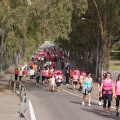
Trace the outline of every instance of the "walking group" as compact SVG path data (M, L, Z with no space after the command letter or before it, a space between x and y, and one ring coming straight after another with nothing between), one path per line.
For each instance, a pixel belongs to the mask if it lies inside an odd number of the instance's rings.
M72 89L81 91L83 94L82 105L84 105L86 96L88 97L88 105L90 108L91 104L91 94L94 86L93 84L93 80L91 76L91 73L87 73L83 70L81 71L77 68L71 67L68 61L65 62L64 57L65 56L63 51L58 48L54 46L53 48L43 48L45 49L34 54L28 66L25 62L23 66L19 71L18 68L15 68L14 72L15 76L15 80L17 81L19 75L19 81L23 80L21 81L25 82L26 80L26 76L30 77L30 81L31 80L35 78L36 80L36 85L38 85L40 84L40 80L43 85L46 84L50 85L50 91L53 92L55 91L59 92L62 90L63 82L67 87L70 83L73 86ZM103 103L103 107L104 115L109 115L110 113L110 109L112 100L115 99L116 103L116 116L119 116L119 112L120 94L120 73L116 81L112 80L111 75L109 72L103 74L103 78L102 79L98 81L99 101L99 105L102 105ZM79 83L79 88L78 86Z

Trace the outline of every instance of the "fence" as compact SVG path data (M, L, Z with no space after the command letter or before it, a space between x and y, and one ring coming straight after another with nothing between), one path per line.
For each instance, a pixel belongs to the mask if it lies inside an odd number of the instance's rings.
M23 86L18 82L12 80L12 76L11 75L11 80L9 81L10 89L18 95L20 96L22 103L21 101L19 116L19 120L27 120L26 117L26 112L29 104L28 101L29 103L27 96L26 88Z
M96 66L95 68L96 64L96 61L90 61L92 62L88 61L87 62L87 57L86 60L82 58L81 58L80 54L79 56L76 54L70 51L65 51L66 56L68 56L70 60L74 62L78 67L79 68L82 70L86 70L84 71L89 72L92 74L92 79L93 77L94 81L98 81L98 79L96 79L96 75L95 70L96 72Z

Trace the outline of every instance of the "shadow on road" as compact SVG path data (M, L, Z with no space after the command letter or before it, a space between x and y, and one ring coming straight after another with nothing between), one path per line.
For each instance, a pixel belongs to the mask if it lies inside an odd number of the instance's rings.
M107 119L120 120L120 117L115 116L115 114L113 113L116 113L111 111L110 114L111 115L105 116L102 110L95 109L93 108L91 109L81 108L82 110L90 113L90 112L96 114L96 115Z

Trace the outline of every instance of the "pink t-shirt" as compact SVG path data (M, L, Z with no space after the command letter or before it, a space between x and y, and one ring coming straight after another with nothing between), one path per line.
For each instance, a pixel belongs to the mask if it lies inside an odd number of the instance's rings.
M86 73L84 71L82 74L84 77L85 78L86 77Z
M47 75L46 70L43 70L41 74L43 75L41 76L46 76Z
M113 94L111 93L113 92L109 91L110 90L112 89L112 85L113 81L111 79L110 82L105 81L107 80L102 80L103 85L103 89L106 90L108 90L108 93L109 94ZM103 94L106 94L106 92L107 91L103 91Z
M54 72L54 73L55 78L58 72L56 69Z
M117 81L115 84L116 91L115 89L115 91L116 95L120 95L120 81Z
M73 81L78 81L78 77L79 79L78 75L73 75Z
M59 74L62 75L62 72L59 70L55 70L54 72L54 76L58 75L57 74L57 73L61 73Z
M79 77L80 75L80 70L74 70L74 72L76 72Z
M57 82L61 82L62 80L62 76L60 75L56 75L56 80Z

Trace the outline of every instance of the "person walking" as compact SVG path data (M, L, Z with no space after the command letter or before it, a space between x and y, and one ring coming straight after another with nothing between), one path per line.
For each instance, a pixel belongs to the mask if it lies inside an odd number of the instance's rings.
M19 74L19 82L21 82L23 75L22 67L21 69L20 67Z
M25 83L26 80L27 72L26 68L24 68L23 73L23 80Z
M55 78L53 73L50 79L50 86L51 92L54 92L55 82Z
M69 70L66 70L65 75L66 81L66 85L68 85L69 84L70 72Z
M101 84L102 80L106 79L105 78L106 72L105 74L104 72L103 77L102 79L99 79L98 84L99 98L99 102L100 100L99 105L100 107L102 104L102 97L100 96Z
M82 91L83 87L82 85L83 85L84 78L85 78L83 74L83 73L82 71L79 77L79 82L80 84L79 91Z
M76 72L74 72L73 79L73 89L74 91L77 87L78 82L79 78L79 77Z
M46 69L44 67L43 70L41 72L42 79L42 83L45 84L46 76L47 76Z
M116 100L116 116L119 116L119 111L120 97L120 75L119 73L117 80L116 80L114 89L115 93L114 96Z
M114 97L114 86L112 78L111 80L111 75L108 71L105 76L105 78L106 79L102 80L101 84L101 88L100 93L101 91L101 96L103 99L103 107L104 115L109 115L110 114L110 110L112 98L112 94ZM106 106L108 100L108 106L106 111Z
M83 83L82 87L83 85L83 96L82 105L84 105L84 100L85 102L86 95L88 95L88 106L91 106L91 102L90 104L91 100L91 94L93 86L93 78L92 80L91 75L92 74L88 73L86 78L84 79Z
M36 85L39 85L40 73L39 69L37 69L36 74Z
M30 79L33 79L35 72L33 68L31 68L30 71Z
M17 81L19 72L18 68L16 67L14 71L15 81Z
M61 66L61 70L65 69L64 68L64 61L62 59Z
M61 84L61 83L63 79L59 72L58 72L56 76L56 82L57 88L57 92L60 92Z
M73 86L73 80L74 70L74 66L70 71L70 79Z

